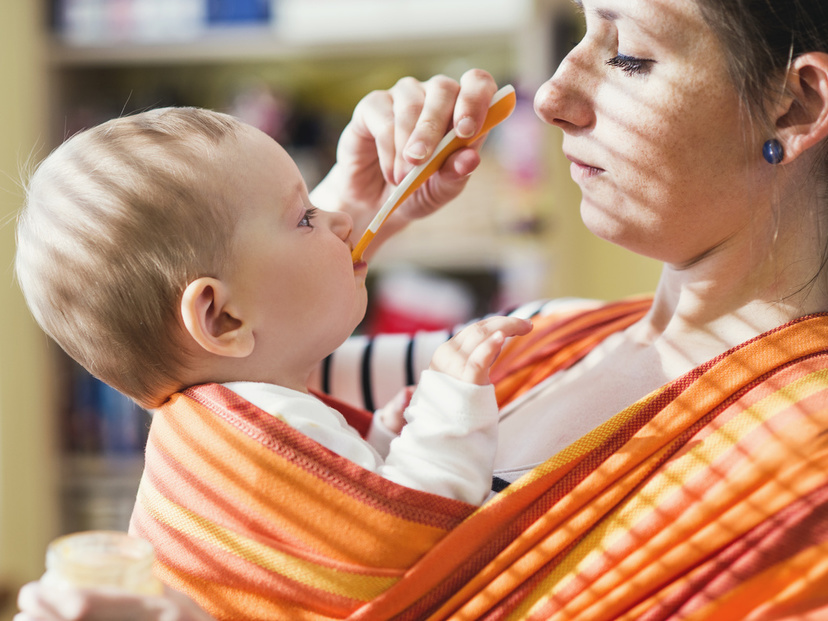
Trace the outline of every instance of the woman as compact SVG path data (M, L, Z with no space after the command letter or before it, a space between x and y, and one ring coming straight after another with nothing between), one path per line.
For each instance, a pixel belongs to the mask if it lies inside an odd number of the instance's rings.
M828 15L823 0L771 3L764 0L582 0L587 33L535 97L540 119L563 130L563 148L582 192L581 215L592 233L665 264L654 299L573 311L553 307L533 344L513 352L514 365L503 371L502 443L495 465L509 482L529 472L503 494L455 529L390 589L354 612L354 618L511 615L515 618L648 619L754 619L817 618L828 613L828 571L824 532L828 523L828 454L823 440L828 424L828 335L825 231L828 152ZM448 124L473 134L496 87L486 72L471 71L458 84L440 77L421 84L407 78L388 91L371 94L360 103L340 143L337 165L313 195L320 207L346 208L366 220L391 183L430 152ZM479 159L473 150L459 152L396 218L397 229L408 219L425 215L458 193ZM22 593L23 619L62 617L41 611L49 597L34 585ZM524 502L515 518L502 517L517 502ZM490 543L474 540L489 525Z

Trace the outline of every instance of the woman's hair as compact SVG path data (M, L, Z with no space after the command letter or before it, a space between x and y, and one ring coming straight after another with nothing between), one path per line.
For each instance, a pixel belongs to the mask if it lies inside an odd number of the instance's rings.
M228 256L235 222L234 210L225 205L220 186L210 181L218 170L217 146L238 134L242 124L226 115L194 108L166 108L112 120L68 139L39 165L27 183L25 203L17 224L16 275L29 307L39 324L69 355L96 376L146 407L156 407L180 381L176 378L184 361L180 346L178 308L183 290L196 277L215 274Z
M814 51L828 52L828 2L824 0L697 0L706 20L721 42L726 53L730 75L751 113L763 118L769 107L778 101L790 61L803 53Z
M764 138L772 138L774 130L768 113L784 93L784 86L791 61L806 52L828 52L828 0L697 0L706 21L720 41L724 49L731 78L745 104L747 112L766 133ZM825 205L828 194L828 141L824 141L817 149L811 173L816 181L821 204ZM828 267L828 239L823 245L820 269L797 291L803 291L817 282ZM817 212L815 225L818 226L824 215Z

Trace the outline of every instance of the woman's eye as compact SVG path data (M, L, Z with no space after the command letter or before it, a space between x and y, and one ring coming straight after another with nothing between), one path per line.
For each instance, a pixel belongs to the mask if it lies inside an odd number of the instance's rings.
M643 59L629 56L622 54L618 54L606 61L607 65L620 68L626 75L637 75L645 73L649 71L650 67L655 61L651 59Z
M308 227L313 228L312 220L316 216L317 208L310 208L305 210L304 216L302 218L299 223L299 226L304 227Z

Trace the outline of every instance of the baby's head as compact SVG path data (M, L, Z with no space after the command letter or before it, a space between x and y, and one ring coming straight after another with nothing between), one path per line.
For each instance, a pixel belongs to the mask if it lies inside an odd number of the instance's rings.
M285 150L263 132L225 115L198 109L179 108L158 110L110 121L73 137L49 155L30 178L26 203L18 221L17 277L35 319L62 348L90 372L147 408L157 406L178 389L204 382L253 381L274 383L302 390L316 365L347 338L362 318L366 309L365 263L351 261L351 216L314 209L300 172Z
M157 110L113 120L70 138L43 161L28 181L26 202L17 225L16 275L28 304L39 325L70 355L93 374L146 407L158 406L159 397L180 388L179 370L184 364L178 304L186 285L199 276L215 273L230 252L236 215L223 192L220 161L223 145L236 140L245 127L230 116L198 109L180 108Z

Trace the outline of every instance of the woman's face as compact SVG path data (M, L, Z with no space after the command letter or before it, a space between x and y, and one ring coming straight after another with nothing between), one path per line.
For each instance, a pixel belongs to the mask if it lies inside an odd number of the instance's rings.
M582 190L581 212L585 223L595 234L634 251L677 265L688 265L745 232L759 184L756 172L764 137L753 135L726 69L724 53L693 0L586 0L576 1L586 17L586 35L566 57L553 77L538 90L534 104L539 117L564 131L563 151L572 162L571 174Z

